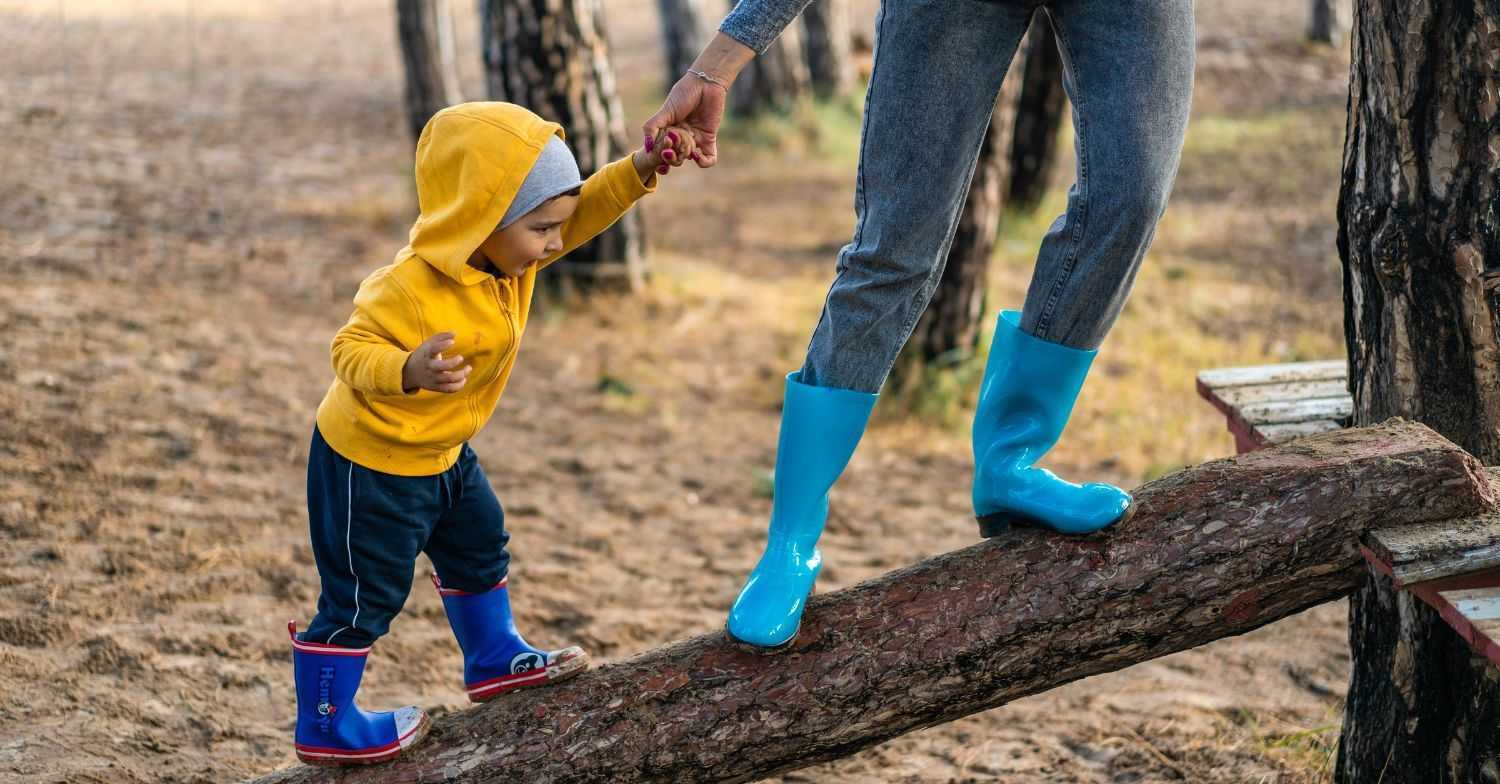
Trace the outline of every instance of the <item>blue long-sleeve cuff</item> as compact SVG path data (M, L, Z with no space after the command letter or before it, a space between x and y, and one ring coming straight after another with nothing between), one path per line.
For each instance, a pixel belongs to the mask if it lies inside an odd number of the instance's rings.
M725 18L719 28L720 31L751 48L758 54L763 54L783 31L805 8L813 0L740 0Z

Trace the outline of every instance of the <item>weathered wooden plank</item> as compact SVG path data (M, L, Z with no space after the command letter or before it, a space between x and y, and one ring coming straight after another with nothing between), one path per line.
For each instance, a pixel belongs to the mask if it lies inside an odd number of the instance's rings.
M1253 404L1280 401L1349 397L1345 379L1289 382L1214 388L1211 393L1228 406L1236 408Z
M1437 609L1444 619L1479 653L1500 667L1500 586L1476 589L1431 592L1423 590L1418 586L1413 591Z
M1442 596L1470 621L1500 621L1500 586L1486 588L1448 591L1442 592Z
M1493 513L1470 518L1409 526L1380 527L1365 536L1365 543L1384 563L1398 586L1441 579L1500 567L1500 514ZM1486 474L1493 488L1500 492L1500 468L1486 468Z
M1239 410L1239 417L1253 426L1296 423L1323 420L1346 420L1352 413L1352 398L1346 394L1339 397L1314 399L1274 401L1243 406Z
M1343 379L1347 378L1347 364L1344 359L1306 362L1224 368L1201 371L1198 375L1198 383L1211 388L1302 381L1322 381Z
M1273 424L1256 426L1251 429L1252 437L1260 447L1284 443L1302 437L1343 429L1345 426L1340 422L1332 420L1320 420L1316 421L1285 424Z

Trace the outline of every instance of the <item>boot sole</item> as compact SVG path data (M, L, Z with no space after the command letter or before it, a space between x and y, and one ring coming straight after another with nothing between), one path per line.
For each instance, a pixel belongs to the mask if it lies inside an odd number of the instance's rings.
M723 632L725 637L733 647L745 652L757 655L773 655L784 651L791 647L796 640L800 630L800 623L798 628L786 641L774 646L766 646L742 640L736 637L731 633L726 625Z
M982 538L993 538L1006 534L1014 527L1040 528L1062 534L1044 521L1029 516L1011 512L999 512L977 517L979 531ZM1127 521L1132 518L1136 510L1136 504L1133 499L1120 517L1098 530L1084 534L1064 534L1064 535L1085 537L1095 535Z
M589 654L584 653L548 669L546 678L530 682L524 682L497 689L481 695L469 695L470 703L481 703L493 700L515 691L523 689L540 687L555 684L576 677L589 669L591 662Z
M350 758L305 756L301 751L296 752L299 761L309 766L330 768L374 765L392 761L420 743L425 737L431 726L431 718L424 712L418 727L412 732L410 741L400 747L382 755L366 758L348 757Z

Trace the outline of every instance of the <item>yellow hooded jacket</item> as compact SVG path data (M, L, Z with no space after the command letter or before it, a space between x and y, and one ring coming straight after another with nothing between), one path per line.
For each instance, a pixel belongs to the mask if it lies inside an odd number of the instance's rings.
M318 408L316 422L325 440L342 456L365 467L392 474L414 476L438 474L455 464L461 446L490 418L512 371L529 313L537 271L607 229L648 191L628 157L607 165L584 182L577 210L562 228L563 249L517 278L492 275L469 266L467 260L497 225L550 137L564 131L519 105L481 101L450 107L431 118L418 141L415 166L420 215L410 232L409 245L363 282L354 299L354 313L332 341L332 363L336 378ZM456 333L456 343L447 353L461 355L472 368L465 387L453 394L422 390L407 395L402 388L402 369L410 352L431 335L446 331Z

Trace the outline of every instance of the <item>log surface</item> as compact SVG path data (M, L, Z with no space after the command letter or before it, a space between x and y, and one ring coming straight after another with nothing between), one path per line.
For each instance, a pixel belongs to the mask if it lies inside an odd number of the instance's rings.
M1368 533L1364 541L1388 570L1397 587L1500 568L1500 513L1486 513L1475 517L1408 526L1380 527ZM1492 488L1500 488L1500 468L1491 467L1484 469Z
M1074 539L1021 530L811 600L802 632L791 650L771 657L742 652L716 632L648 651L559 685L516 694L436 721L432 735L402 761L341 774L308 768L280 770L260 782L741 782L844 756L912 730L949 721L1076 680L1235 635L1351 592L1362 577L1361 536L1369 527L1472 516L1495 505L1479 463L1422 425L1397 420L1376 427L1335 432L1184 470L1138 489L1138 512L1130 522L1100 537Z

